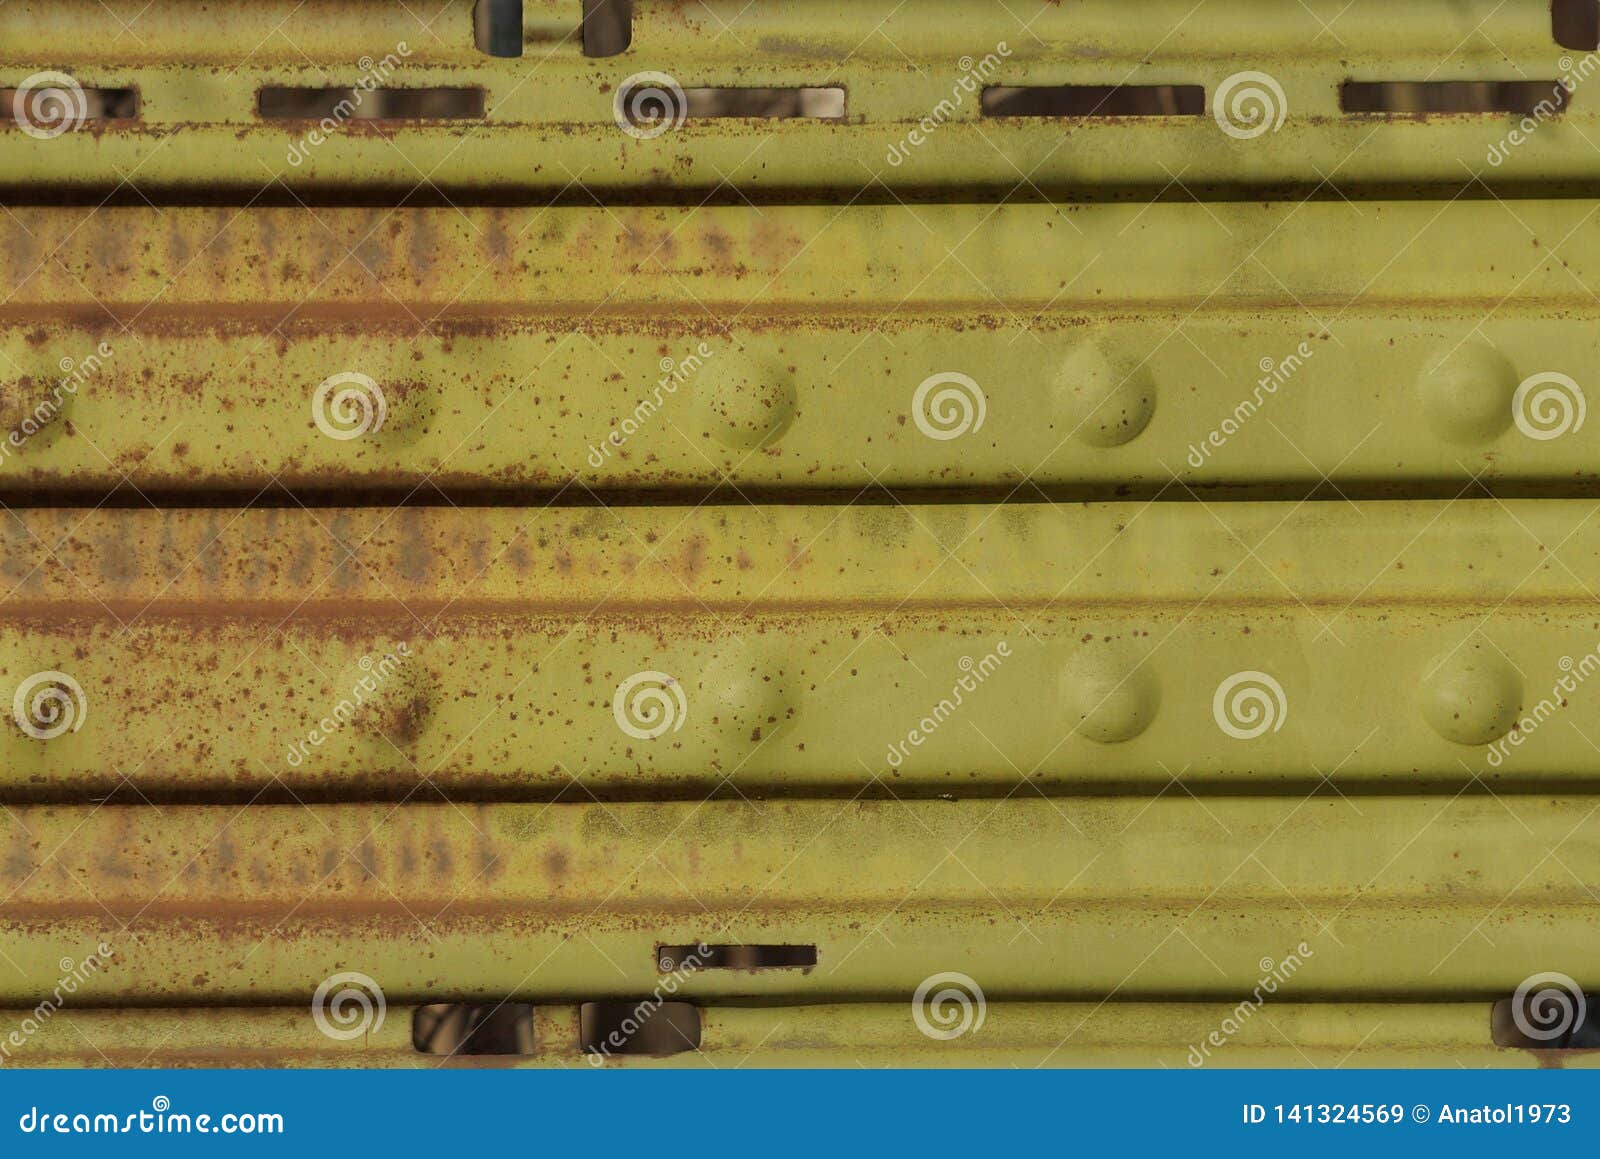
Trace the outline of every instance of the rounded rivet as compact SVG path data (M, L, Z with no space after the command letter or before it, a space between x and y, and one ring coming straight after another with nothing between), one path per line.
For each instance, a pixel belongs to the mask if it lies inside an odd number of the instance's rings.
M1154 382L1147 365L1109 354L1098 341L1089 340L1075 347L1062 362L1054 383L1058 409L1076 440L1095 447L1112 447L1127 443L1144 430L1154 415L1156 394Z
M699 694L717 728L732 741L757 743L794 719L798 698L793 694L784 661L779 652L734 641L715 653L705 667L698 683Z
M1090 645L1077 652L1063 668L1058 685L1070 726L1076 733L1101 744L1121 743L1137 737L1149 727L1159 709L1161 698L1160 684L1153 670L1126 650L1110 645Z
M390 647L361 656L357 665L360 675L352 677L351 687L366 697L357 716L357 726L369 737L404 750L419 741L434 721L439 697L438 683L432 673L417 662L414 652L404 645Z
M27 449L41 450L55 442L68 427L75 404L78 383L71 377L72 363L70 359L62 359L59 369L23 378L0 378L0 440L7 440L7 453L26 453Z
M1429 426L1437 436L1453 443L1478 444L1490 442L1501 435L1512 422L1512 400L1518 384L1517 372L1508 359L1497 350L1483 342L1469 342L1449 351L1432 354L1425 362L1419 385L1423 408Z
M711 358L697 373L693 406L696 421L705 431L725 445L738 450L753 450L769 446L783 435L795 420L799 397L791 374L784 368L737 350Z
M1523 690L1520 674L1497 650L1483 643L1472 643L1438 658L1427 668L1423 684L1421 706L1426 721L1443 738L1462 745L1486 745L1509 733L1520 715Z

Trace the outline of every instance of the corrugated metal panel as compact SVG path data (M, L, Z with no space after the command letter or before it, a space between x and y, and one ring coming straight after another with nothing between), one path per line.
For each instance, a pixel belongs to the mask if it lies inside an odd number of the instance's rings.
M6 6L0 84L70 62L80 84L139 89L137 123L64 137L46 151L12 134L0 135L0 169L10 183L99 188L136 173L139 186L192 194L228 188L256 193L268 175L304 192L396 191L465 198L539 191L697 189L789 190L842 198L883 183L913 192L984 189L1023 196L1125 186L1314 186L1325 180L1408 186L1420 181L1460 182L1464 169L1506 183L1594 178L1597 123L1582 92L1567 113L1495 162L1489 156L1511 127L1507 117L1376 116L1342 111L1339 88L1347 82L1547 82L1587 80L1595 62L1555 43L1545 0L1466 0L1400 7L1364 0L1231 0L1226 6L1142 0L1134 17L1116 0L1016 4L1010 0L792 0L781 5L734 0L636 0L632 48L618 57L584 57L579 0L525 2L523 57L493 58L472 47L470 3L457 0L427 12L374 0L264 0L236 13L191 0L161 0L126 33L116 12L90 0L11 0ZM263 86L351 87L368 78L393 86L482 86L488 101L482 122L337 133L294 162L287 145L299 136L260 122L255 96ZM772 126L697 118L648 141L623 137L614 124L615 96L640 72L664 74L681 88L839 86L848 94L843 119ZM980 88L1067 85L1201 85L1207 102L1198 116L1101 115L1062 131L1060 124L981 115ZM1227 136L1216 123L1219 111L1251 136ZM1260 104L1276 131L1255 133ZM926 145L912 137L927 120Z
M1525 710L1600 666L1592 578L1600 567L1600 524L1591 501L1458 501L1454 503L1031 504L564 509L16 510L1 533L9 595L0 629L0 681L12 687L37 671L69 671L90 694L92 713L77 730L44 744L14 729L0 743L5 786L15 799L101 796L133 768L145 794L279 790L324 798L356 790L400 798L426 773L436 787L476 797L517 795L698 796L733 782L744 793L1012 792L1021 778L1057 794L1192 784L1234 791L1265 787L1458 791L1477 777L1515 788L1581 790L1600 776L1600 756L1578 711L1567 710L1508 750L1458 743L1464 737L1501 740ZM1287 711L1276 729L1243 744L1216 722L1213 692L1235 672L1268 673ZM639 671L671 675L685 709L668 735L643 740L617 724L617 688ZM361 709L314 745L304 739L342 701ZM908 744L907 732L958 698L951 722ZM1465 711L1451 699L1462 681L1484 688Z
M1502 492L1593 494L1596 477L1590 434L1540 440L1515 421L1518 384L1542 370L1579 374L1600 349L1589 282L1600 267L1600 225L1586 201L1523 202L1513 214L1491 200L1442 208L1431 202L1235 205L464 210L236 209L17 209L1 223L0 276L13 290L0 315L10 412L21 416L54 398L84 439L34 439L7 457L0 492L73 491L99 496L132 471L142 491L373 488L583 494L587 488L833 488L958 486L1100 498L1274 484L1296 497L1323 480L1357 494L1456 494L1474 477ZM354 382L369 409L342 422L330 394Z
M293 1002L343 967L371 963L386 992L447 1000L592 1000L648 994L660 978L655 946L709 942L818 945L813 970L694 970L677 995L711 1002L774 996L806 1002L908 995L943 962L1010 998L1147 998L1176 994L1219 1000L1250 991L1269 958L1312 946L1292 985L1300 999L1391 999L1506 992L1558 956L1587 960L1599 945L1588 887L1561 864L1593 865L1600 832L1593 799L1325 798L1044 800L1031 793L1001 800L773 801L526 805L388 804L324 806L46 807L17 809L5 864L30 871L6 905L51 938L6 931L3 949L24 973L0 979L0 1002L23 1005L31 980L54 973L60 946L92 946L125 921L127 942L94 987L100 1000L136 1004ZM1492 920L1493 955L1467 944ZM1529 847L1554 854L1529 866Z
M45 1065L1534 1065L1592 1064L1593 906L1600 880L1600 738L1585 722L1600 651L1595 459L1583 383L1594 357L1600 227L1574 184L1594 175L1587 57L1557 44L1544 3L1122 5L637 3L627 52L600 58L578 0L524 4L520 58L476 48L471 7L265 0L236 10L165 0L128 19L99 4L13 0L0 9L0 82L17 125L0 128L0 689L11 702L0 766L0 1062ZM985 115L984 87L1167 85L1086 117ZM729 118L706 87L842 89L842 116ZM1417 113L1438 101L1512 105L1565 76L1560 108ZM670 115L642 128L617 113L652 75ZM1411 83L1346 102L1391 102L1383 116L1340 107L1346 82ZM482 90L482 113L447 94L386 98L379 88ZM261 113L331 101L330 123Z

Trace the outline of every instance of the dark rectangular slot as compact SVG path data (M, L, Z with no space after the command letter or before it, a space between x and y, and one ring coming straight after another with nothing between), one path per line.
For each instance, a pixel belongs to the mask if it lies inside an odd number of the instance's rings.
M1549 975L1542 986L1520 989L1515 997L1498 1001L1493 1006L1490 1019L1491 1039L1495 1046L1540 1050L1600 1050L1600 1003L1586 1002L1584 993L1563 975Z
M485 91L480 88L311 88L267 87L258 92L258 111L263 118L278 120L399 120L476 119L485 116Z
M534 1053L533 1007L529 1004L506 1002L495 1005L458 1004L437 1004L417 1008L413 1016L412 1036L414 1048L420 1053L448 1056L507 1056L530 1055Z
M1552 0L1552 27L1553 37L1558 45L1565 48L1590 51L1600 48L1600 3L1595 0Z
M473 10L474 41L477 48L488 55L503 58L520 57L523 53L523 0L477 0Z
M620 54L630 46L632 33L633 0L583 0L582 42L584 55L590 57L606 57Z
M84 121L137 120L139 110L137 90L132 88L83 88L61 83L42 82L24 89L0 87L0 120L19 127L32 126L42 133L65 131Z
M647 74L644 80L618 92L614 103L617 113L651 138L690 119L740 118L779 119L841 119L845 114L845 91L841 88L763 88L677 87L661 74Z
M691 118L838 119L845 115L845 96L843 88L829 87L760 88L730 88L702 87L686 89L687 106L686 115Z
M987 117L1073 117L1202 116L1205 111L1205 91L1201 85L1060 85L1056 86L994 86L983 89L980 100L983 115Z
M618 1000L584 1003L580 1008L579 1027L580 1049L589 1054L666 1056L698 1049L702 1040L699 1007L683 1002L664 1002L650 997L635 1001Z
M662 974L678 971L690 972L707 969L752 970L771 969L808 969L817 965L817 949L815 945L788 944L738 945L702 945L662 946L657 949L657 967Z
M1542 107L1546 116L1565 110L1568 99L1567 89L1556 80L1539 81L1507 81L1375 82L1347 81L1340 87L1340 105L1345 112L1403 114L1430 113L1504 113L1527 115L1538 113Z

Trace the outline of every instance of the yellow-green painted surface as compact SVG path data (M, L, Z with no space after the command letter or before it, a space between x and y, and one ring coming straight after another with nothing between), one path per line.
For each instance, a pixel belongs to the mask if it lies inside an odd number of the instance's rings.
M63 958L80 960L104 940L112 955L80 992L98 1004L308 1004L321 979L348 970L374 978L392 1002L641 998L660 983L656 946L708 942L816 944L817 965L809 970L696 970L679 981L677 999L718 1004L738 998L904 1000L940 969L977 978L987 999L1236 999L1291 954L1297 963L1283 990L1301 1000L1500 998L1552 963L1579 969L1600 947L1590 888L1571 868L1593 866L1600 837L1600 801L1590 797L1192 798L1177 789L1160 800L1115 798L863 802L843 800L521 805L404 804L18 808L3 862L26 877L1 908L0 946L18 967L0 978L0 1001L13 1006L54 984Z
M1319 483L1362 496L1593 493L1599 424L1583 424L1583 384L1599 352L1596 299L1584 288L1600 274L1600 224L1585 201L1343 203L1292 204L633 209L18 209L1 218L0 395L12 430L33 419L38 432L0 450L0 494L231 491L248 498L273 484L324 495L353 487L416 493L561 494L568 503L621 488L858 492L863 488L989 488L994 498L1203 496L1265 486L1297 499Z
M1590 717L1600 685L1600 622L1595 613L1600 531L1593 502L1476 500L1451 503L1288 503L666 508L16 512L0 530L8 598L0 604L0 686L14 687L39 671L70 674L86 707L74 730L42 740L10 727L0 739L5 790L17 799L97 799L129 777L155 799L204 790L248 800L259 790L400 798L421 780L467 796L867 794L1170 791L1175 780L1216 790L1411 789L1516 791L1594 786L1600 774ZM649 736L652 696L665 698L668 730Z
M1410 5L1252 0L1198 7L1183 0L1141 2L1133 19L1121 0L1019 6L1000 0L797 0L783 4L639 2L630 51L600 60L582 56L578 0L527 4L522 58L492 59L474 48L467 0L422 12L373 0L251 3L243 13L177 0L140 16L136 35L123 34L118 15L91 0L11 0L0 18L0 86L67 63L80 85L138 88L141 119L38 140L0 131L0 171L7 187L109 190L134 171L141 186L180 194L228 188L236 198L287 188L316 195L354 187L393 198L409 190L457 199L571 191L574 183L615 192L741 188L840 201L887 187L912 193L1060 194L1134 186L1147 189L1364 184L1567 183L1594 179L1596 118L1582 87L1595 63L1554 43L1547 0ZM650 140L628 136L615 124L614 97L628 79L642 72L665 73L683 88L840 86L847 94L843 121L690 120ZM385 87L482 86L488 114L480 121L337 126L306 149L314 123L262 123L254 99L262 86L351 87L370 77ZM1565 77L1578 89L1568 108L1505 148L1523 118L1510 113L1372 115L1341 112L1338 87L1346 81L1557 81ZM977 92L985 86L1202 85L1206 112L1193 116L1016 119L983 117ZM1272 80L1244 82L1275 128L1261 132L1236 103L1243 74ZM1240 132L1225 133L1218 116L1232 112Z
M766 1008L728 1005L704 1007L701 1048L664 1059L612 1056L602 1066L800 1067L911 1066L1184 1067L1225 1020L1238 1015L1234 1007L1213 1003L991 1003L979 1032L940 1042L920 1034L906 1007L867 1003ZM589 1068L593 1057L579 1052L576 1010L569 1006L537 1006L533 1013L535 1053L521 1057L430 1057L411 1049L411 1008L391 1007L382 1025L346 1042L320 1034L303 1009L225 1008L221 1009L81 1011L60 1014L15 1054L16 1064L30 1066L489 1066L531 1065ZM1281 1004L1242 1020L1237 1034L1203 1060L1208 1067L1471 1067L1594 1066L1596 1055L1498 1048L1485 1044L1490 1014L1486 1003ZM7 1021L25 1019L28 1010L0 1011Z
M1545 0L1396 4L1081 0L1020 13L1013 0L639 0L627 53L585 58L578 0L527 2L521 58L479 53L466 0L430 12L377 0L165 0L125 15L93 0L0 3L0 1061L0 1065L1592 1066L1516 1003L1595 991L1600 867L1600 530L1591 377L1600 349L1593 56L1557 46ZM662 89L833 86L846 104L833 120L617 119L642 75ZM1200 86L1194 116L985 117L980 88L1055 85ZM1560 113L1344 113L1343 82L1467 82L1462 94L1565 80ZM583 1054L584 1004L666 997L698 1008L699 1049L654 1059ZM531 1054L447 1059L412 1047L419 1006L531 1003ZM481 119L383 121L371 87L481 87ZM362 97L326 124L262 119L263 88L357 88ZM39 92L98 108L89 89L135 89L135 117L40 126ZM808 967L671 969L661 959L707 942L743 963L762 946L816 952Z

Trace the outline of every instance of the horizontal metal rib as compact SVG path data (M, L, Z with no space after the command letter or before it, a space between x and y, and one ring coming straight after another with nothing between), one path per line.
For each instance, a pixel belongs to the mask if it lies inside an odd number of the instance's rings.
M116 789L170 799L198 793L403 797L425 778L444 792L503 799L582 791L612 798L730 793L1009 794L1023 784L1051 793L1201 784L1215 790L1486 788L1526 790L1597 782L1600 754L1584 721L1600 668L1593 585L1600 535L1592 503L1463 501L1455 504L1314 504L652 509L17 513L0 533L9 598L0 603L0 690L19 699L0 741L10 799L95 800ZM76 684L73 727L28 719L29 697Z
M918 1032L908 1004L809 1005L771 1008L704 1006L700 1049L663 1059L613 1055L605 1066L1052 1066L1183 1067L1192 1065L1190 1050L1208 1049L1207 1066L1352 1068L1409 1066L1590 1067L1600 1062L1595 1052L1544 1052L1493 1047L1489 1040L1489 1008L1485 1003L1275 1004L1243 1022L1222 1048L1208 1047L1206 1039L1238 1011L1223 1004L1117 1002L1101 1004L992 1002L978 1032L942 1042ZM289 1009L77 1010L59 1012L13 1056L28 1066L536 1066L586 1067L594 1057L578 1051L577 1011L571 1006L535 1006L533 1017L535 1051L527 1056L427 1056L412 1049L410 1008L390 1006L382 1024L351 1040L334 1040L319 1032L304 1006ZM7 1024L22 1024L31 1010L0 1011Z
M1146 187L1381 185L1576 182L1595 176L1595 116L1580 86L1594 63L1554 43L1548 5L1539 0L1423 6L1405 18L1324 0L1287 9L1269 0L1211 10L1176 1L1144 5L1136 22L1116 0L1035 6L1025 15L998 1L779 5L639 3L630 52L601 60L582 56L577 0L528 5L522 58L496 59L473 48L470 7L462 0L427 18L375 3L261 4L235 23L189 3L157 5L129 23L95 3L10 2L1 18L0 84L16 84L71 59L78 84L138 88L141 119L42 139L0 131L0 170L13 193L109 190L133 172L141 189L182 196L223 191L244 200L280 182L302 194L368 192L516 196L586 187L651 196L665 189L709 191L730 183L749 191L989 190L998 193ZM665 73L682 88L842 86L849 96L844 122L693 120L651 139L634 139L616 124L617 94L640 72ZM327 127L261 124L254 97L263 86L351 86L378 73L386 86L477 85L488 91L487 117L468 125L397 123L375 130L352 123ZM1508 113L1363 115L1340 111L1343 82L1550 82L1568 77L1577 91L1567 108L1505 148L1521 118ZM978 92L988 86L1202 85L1210 115L1002 119L982 117ZM1265 103L1274 131L1221 128L1243 75ZM202 61L212 68L201 84L190 69Z
M438 501L439 490L509 495L540 492L586 502L604 491L728 487L853 494L863 488L982 488L1027 499L1047 490L1176 498L1233 486L1455 496L1475 486L1546 495L1593 492L1595 423L1584 426L1586 369L1600 352L1589 282L1600 272L1600 223L1576 201L1519 204L1432 204L578 210L16 210L0 223L0 283L13 288L0 310L0 493L12 498L125 492L254 494L274 483L323 494L352 486ZM1328 251L1322 240L1353 230L1352 244Z
M1186 784L1239 791L1318 787L1325 779L1349 791L1484 788L1518 791L1600 781L1600 767L1580 705L1592 701L1593 631L1574 646L1574 626L1592 622L1592 610L1576 611L1554 628L1550 612L1490 615L1470 608L1442 620L1434 613L1349 613L1313 648L1326 622L1313 614L1051 614L1033 619L1030 637L1014 636L991 614L750 616L733 637L715 616L599 615L585 621L500 614L445 619L424 638L406 615L286 626L273 619L146 618L126 634L107 621L34 624L0 632L6 690L38 691L36 674L66 671L82 688L87 720L79 730L44 744L7 724L3 791L12 799L94 800L119 789L165 800L216 792L231 800L288 791L320 797L401 798L425 776L441 791L485 799L545 798L580 787L610 800L743 791L768 795L1005 794L1023 783L1054 794ZM617 725L641 696L635 676L659 699L681 692L673 731L648 744ZM1239 676L1262 714L1224 728Z
M394 1002L483 999L578 1000L648 994L659 981L656 947L709 941L817 945L813 970L692 971L677 988L681 1000L705 1002L752 994L816 1001L841 996L899 998L938 967L963 971L994 998L1233 998L1248 993L1271 961L1295 953L1297 998L1500 998L1533 972L1587 961L1599 947L1588 872L1600 850L1600 803L1592 798L1487 800L1463 797L1358 800L1187 799L970 802L800 802L466 807L462 805L14 808L2 855L14 888L0 906L0 947L17 968L0 975L0 1000L20 1005L49 990L64 958L81 960L104 941L111 957L79 993L78 1004L296 1002L340 969L371 975Z
M1547 0L1467 0L1395 11L1338 0L1140 0L1077 0L1018 15L1009 0L638 1L611 57L579 0L529 0L485 52L467 0L426 13L376 0L259 0L223 17L209 0L173 0L124 15L95 0L0 0L0 757L0 1065L1595 1065L1593 1052L1505 1048L1507 1039L1582 1046L1594 1020L1539 1037L1523 1024L1553 985L1573 1015L1600 947L1600 737L1587 723L1600 680L1600 487L1585 382L1600 353L1600 224L1590 206L1600 115L1585 84L1600 58L1557 46ZM687 1053L625 1060L584 1053L595 1032L664 995ZM453 1003L452 1033L517 1002L516 1056L442 1057L412 1019ZM330 1029L323 1000L347 983L372 991L360 1027ZM952 983L966 994L953 1039L926 1022ZM629 118L652 87L657 121Z

